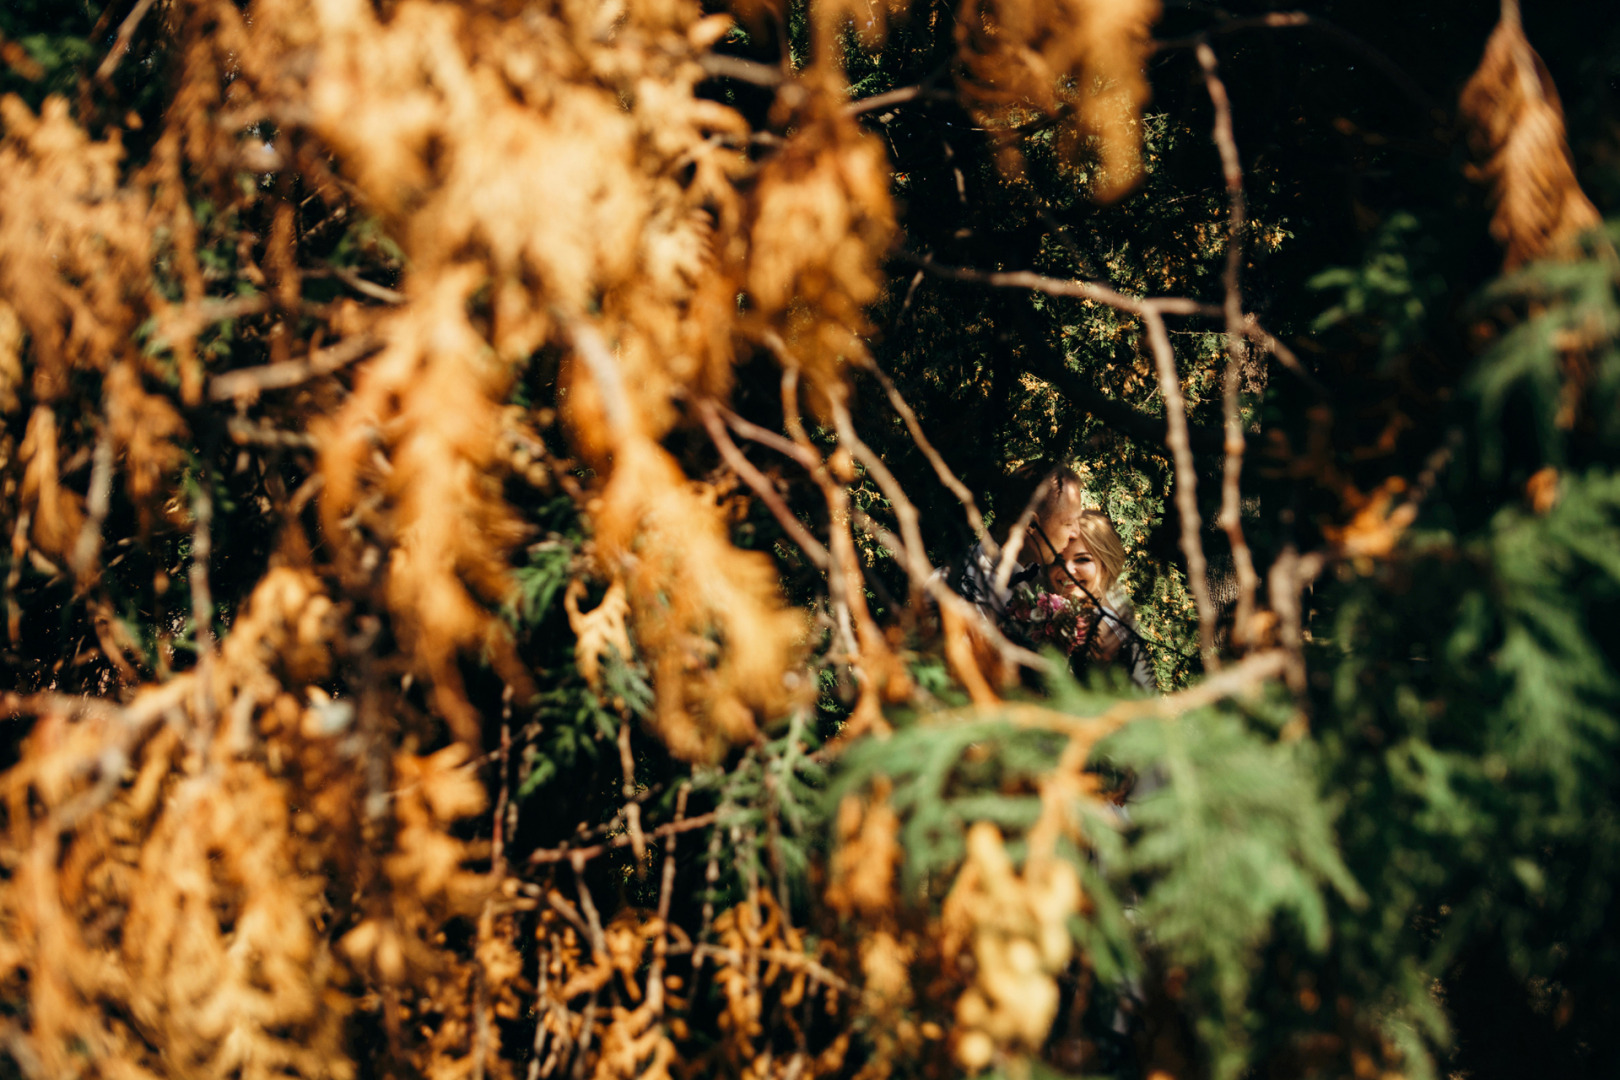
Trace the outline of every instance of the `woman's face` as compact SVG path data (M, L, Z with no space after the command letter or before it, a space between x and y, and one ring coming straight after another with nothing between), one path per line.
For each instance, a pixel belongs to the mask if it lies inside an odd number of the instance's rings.
M1064 550L1060 559L1048 568L1049 583L1053 591L1074 598L1084 598L1087 593L1100 600L1102 596L1101 580L1102 572L1100 563L1095 559L1084 540L1076 536L1069 543Z

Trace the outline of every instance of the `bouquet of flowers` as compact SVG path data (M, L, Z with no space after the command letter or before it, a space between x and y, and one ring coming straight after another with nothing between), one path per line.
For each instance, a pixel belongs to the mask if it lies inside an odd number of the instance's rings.
M1035 647L1053 646L1066 656L1071 656L1089 639L1094 608L1085 598L1071 599L1061 594L1027 584L1016 587L1006 609L1007 628L1015 631Z

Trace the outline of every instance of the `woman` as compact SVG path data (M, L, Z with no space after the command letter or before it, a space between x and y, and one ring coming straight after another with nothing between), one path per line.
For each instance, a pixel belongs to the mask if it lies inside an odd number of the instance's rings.
M1157 690L1156 681L1147 652L1137 632L1130 602L1116 590L1126 557L1123 544L1109 516L1098 510L1083 510L1076 518L1074 532L1060 555L1047 566L1046 585L1081 613L1076 622L1076 642L1069 654L1077 675L1097 665L1117 666L1127 672L1132 682L1142 690Z
M950 583L956 592L976 605L992 624L1004 621L1014 586L1037 579L1042 567L1053 562L1076 535L1083 510L1083 483L1074 469L1059 466L1038 477L1014 477L1014 488L1023 480L1027 488L1007 492L1007 504L1022 511L1020 518L1007 520L1004 532L998 527L1001 549L993 553L982 544L975 543Z

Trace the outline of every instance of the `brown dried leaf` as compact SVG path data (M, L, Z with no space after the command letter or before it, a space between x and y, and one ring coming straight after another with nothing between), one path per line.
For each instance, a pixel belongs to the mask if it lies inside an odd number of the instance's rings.
M1021 168L1020 127L1057 125L1062 155L1070 156L1082 135L1095 136L1100 169L1090 189L1094 197L1106 203L1124 194L1141 176L1138 115L1149 94L1144 68L1152 48L1149 30L1161 11L1157 0L967 0L957 24L957 38L964 69L958 85L983 124L997 133L1003 144L1002 164L1014 170Z
M1468 122L1477 155L1485 161L1476 174L1491 185L1496 208L1491 225L1491 234L1505 246L1504 268L1510 269L1535 259L1567 253L1574 238L1600 224L1600 216L1577 182L1566 139L1560 100L1543 62L1524 36L1516 0L1505 0L1501 20L1489 39L1481 64L1462 91L1461 113Z

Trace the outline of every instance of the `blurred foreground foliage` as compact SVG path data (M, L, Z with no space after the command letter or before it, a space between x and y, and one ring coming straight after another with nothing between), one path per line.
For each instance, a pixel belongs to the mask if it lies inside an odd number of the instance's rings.
M884 1077L1610 1076L1620 1064L1620 907L1620 227L1601 221L1620 210L1620 27L1572 6L1313 2L1300 11L1111 0L760 4L266 0L11 1L0 12L0 469L6 687L0 757L0 1077ZM1006 660L932 571L1021 513L1017 476L1069 464L1126 542L1126 580L1163 695Z

